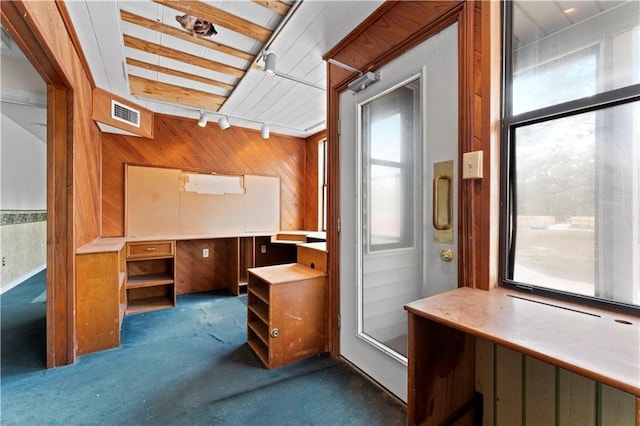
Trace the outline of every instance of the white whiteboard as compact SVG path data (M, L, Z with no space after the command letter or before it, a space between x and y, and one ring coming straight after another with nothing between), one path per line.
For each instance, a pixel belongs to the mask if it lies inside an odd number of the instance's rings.
M266 232L275 230L280 231L280 179L265 176L245 175L246 195L247 200L245 214L247 232Z
M247 232L272 232L276 233L280 231L280 178L276 177L249 175L241 176L187 173L177 169L135 166L126 166L126 236L135 236L205 234L241 234Z

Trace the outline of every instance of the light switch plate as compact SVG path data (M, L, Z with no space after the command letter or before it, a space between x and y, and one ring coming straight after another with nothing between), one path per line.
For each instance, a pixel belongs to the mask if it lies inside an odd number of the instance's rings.
M479 179L483 178L483 170L482 166L483 162L483 151L479 151L469 152L463 154L462 165L462 179Z

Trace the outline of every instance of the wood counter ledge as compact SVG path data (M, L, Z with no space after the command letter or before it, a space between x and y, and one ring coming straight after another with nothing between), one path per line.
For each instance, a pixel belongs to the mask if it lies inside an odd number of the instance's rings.
M640 318L564 302L500 288L488 291L464 287L406 304L405 309L412 314L520 352L640 397Z

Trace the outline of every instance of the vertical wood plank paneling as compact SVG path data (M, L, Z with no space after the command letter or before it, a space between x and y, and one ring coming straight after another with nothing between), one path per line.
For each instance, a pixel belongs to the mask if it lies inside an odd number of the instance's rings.
M636 426L640 425L640 400L633 395L559 368L531 357L524 357L524 375L521 368L523 355L500 346L495 346L495 363L491 344L479 338L476 341L476 390L484 395L484 410L483 425L513 425L522 424L528 426L567 425ZM490 399L493 377L488 376L495 365L495 372L497 400L495 406L496 412L488 413L493 407Z
M525 406L524 412L525 416L524 424L528 426L536 426L553 425L555 422L555 410L556 368L552 365L530 357L525 357L525 384L524 388L525 396L524 400Z
M523 399L522 366L523 355L515 351L498 345L496 352L496 361L498 365L496 373L496 411L495 416L497 425L514 426L522 424Z
M636 414L636 398L632 395L606 385L601 385L601 399L600 403L601 409L601 426L611 426L634 425Z
M108 134L103 134L102 191L103 219L103 236L124 236L124 164L167 167L235 174L251 174L281 177L281 200L282 230L304 229L306 143L304 139L274 134L267 140L263 140L258 131L235 127L222 132L214 122L203 128L197 126L196 120L156 114L155 120L154 139Z
M323 131L311 136L306 140L306 160L305 183L305 205L304 230L310 230L317 231L321 229L321 225L319 222L319 211L322 207L319 202L319 184L320 180L319 171L319 151L320 145L326 138L326 131Z
M494 362L495 344L491 343L486 340L480 338L476 338L476 362L475 366L476 382L476 391L483 395L483 425L494 425L494 379L495 375L494 366Z
M559 410L559 423L564 426L587 426L596 424L596 383L592 380L563 369L561 369L559 376L558 396Z

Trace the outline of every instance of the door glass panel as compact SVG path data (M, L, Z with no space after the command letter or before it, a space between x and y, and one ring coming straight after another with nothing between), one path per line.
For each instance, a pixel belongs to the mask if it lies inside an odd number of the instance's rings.
M414 177L420 174L421 124L421 77L414 78L360 105L359 111L361 130L361 149L360 228L362 245L359 266L361 271L359 287L360 311L358 328L360 337L402 360L406 360L407 348L407 323L403 305L420 297L422 271L420 237L422 217L420 195L422 191L421 180Z

